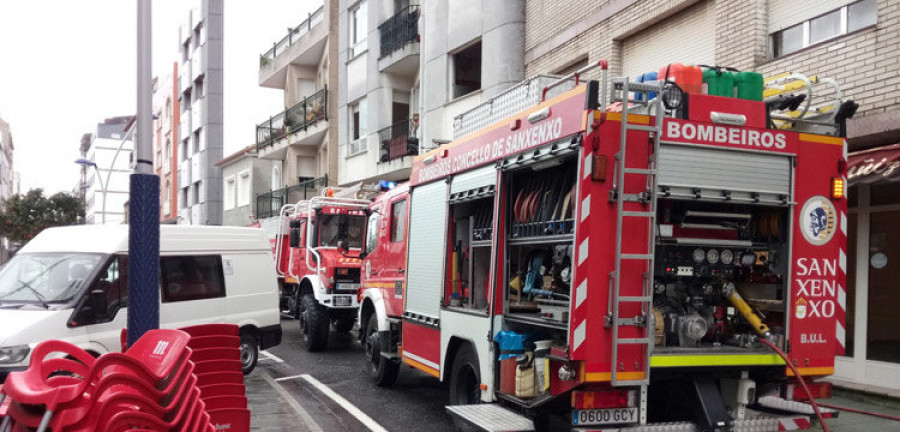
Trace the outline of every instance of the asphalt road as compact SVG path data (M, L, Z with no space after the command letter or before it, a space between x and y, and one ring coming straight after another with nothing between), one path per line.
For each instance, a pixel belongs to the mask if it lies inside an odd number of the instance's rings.
M259 367L265 370L308 414L323 431L360 432L378 429L359 420L353 414L355 408L388 431L402 431L425 430L439 432L454 430L452 420L444 409L448 398L447 391L439 381L406 365L402 366L397 383L392 388L380 388L370 382L365 372L364 350L356 340L356 328L349 333L337 334L332 331L327 351L310 354L300 347L298 321L285 319L282 323L284 332L281 345L268 350L277 360L262 355ZM327 393L331 390L350 404L345 406ZM315 380L327 388L315 385ZM305 430L301 427L293 430Z

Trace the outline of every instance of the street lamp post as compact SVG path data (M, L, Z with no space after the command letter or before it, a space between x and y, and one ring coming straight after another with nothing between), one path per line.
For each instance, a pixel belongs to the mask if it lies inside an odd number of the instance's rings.
M100 184L101 191L102 195L101 196L103 201L101 211L101 224L105 224L105 209L107 190L102 179L99 169L96 163L88 159L84 158L79 158L74 162L85 167L93 167L95 171L97 179Z

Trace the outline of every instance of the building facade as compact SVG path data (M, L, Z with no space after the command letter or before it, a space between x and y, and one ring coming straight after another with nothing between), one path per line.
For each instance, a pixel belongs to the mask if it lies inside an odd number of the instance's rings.
M80 148L83 157L94 163L95 167L83 167L85 211L85 224L116 224L125 222L125 206L129 198L130 183L129 178L132 171L133 133L132 135L133 116L121 116L107 119L102 123L98 123L96 132L82 137Z
M255 198L270 191L272 167L277 161L259 158L257 153L256 144L251 144L217 162L223 173L223 200L224 206L223 225L242 226L247 226L256 220L257 211Z
M13 156L14 146L10 126L4 119L0 118L0 206L13 194L18 193L16 183L16 175L14 171ZM0 238L0 264L5 263L9 258L11 246L7 238Z
M177 79L178 75L178 63L173 63L172 74L155 80L153 90L154 134L154 169L160 180L160 222L169 224L178 222L178 156L179 130L181 110Z
M900 223L900 190L890 167L899 168L896 154L900 123L900 78L893 72L900 63L900 52L893 48L900 44L900 5L890 0L803 0L788 2L769 0L635 0L562 3L551 0L534 0L526 2L525 67L527 77L550 73L567 73L601 58L609 60L611 76L636 76L674 62L726 66L762 72L766 77L789 71L835 79L841 86L843 97L859 103L859 109L846 125L851 161L850 211L840 225L848 227L847 291L837 298L847 310L846 334L835 331L834 337L845 338L846 353L837 360L834 373L838 379L896 389L900 388L900 335L895 330L900 324L900 315L893 312L900 304L900 294L890 283L900 277Z
M524 78L524 61L525 2L516 0L498 2L433 0L417 4L408 0L384 1L344 1L340 2L340 44L339 139L340 157L339 184L347 184L378 179L401 180L408 179L412 156L453 138L453 118L488 100Z
M180 62L178 67L177 84L180 108L178 142L178 205L177 216L179 224L221 225L222 221L222 181L221 170L216 164L223 156L223 66L224 0L197 0L179 30L179 44Z
M285 108L258 123L256 127L256 146L258 157L266 162L271 172L263 178L270 179L268 188L255 196L254 213L258 218L265 218L277 213L282 205L304 199L306 195L297 195L301 185L333 183L337 169L337 123L334 116L337 110L336 88L337 84L337 48L335 35L337 31L337 1L327 0L324 5L310 14L295 27L288 29L288 33L260 56L259 86L283 90Z

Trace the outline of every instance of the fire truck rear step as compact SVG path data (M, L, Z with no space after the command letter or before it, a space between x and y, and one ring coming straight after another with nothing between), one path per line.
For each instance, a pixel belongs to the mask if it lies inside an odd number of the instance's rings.
M534 426L532 420L528 418L503 407L497 404L475 404L471 405L462 405L446 406L446 411L454 417L479 429L486 432L527 432L534 431Z
M757 402L761 408L764 408L792 413L810 415L815 415L814 409L809 403L786 400L782 398L774 396L765 396L759 398ZM824 407L819 407L820 412L827 418L838 417L839 411Z

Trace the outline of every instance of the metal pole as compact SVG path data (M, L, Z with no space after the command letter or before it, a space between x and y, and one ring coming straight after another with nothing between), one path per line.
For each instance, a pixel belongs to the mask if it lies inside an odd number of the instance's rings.
M98 167L96 163L94 163L93 166L97 175L97 179L100 184L101 190L101 196L103 201L102 205L101 218L101 224L105 224L105 208L107 192L106 188L103 181Z
M138 0L137 19L137 99L134 152L136 164L135 171L130 178L129 262L130 274L128 279L129 289L129 303L127 342L129 347L146 332L159 327L159 177L153 174L152 149L151 62L151 0Z

